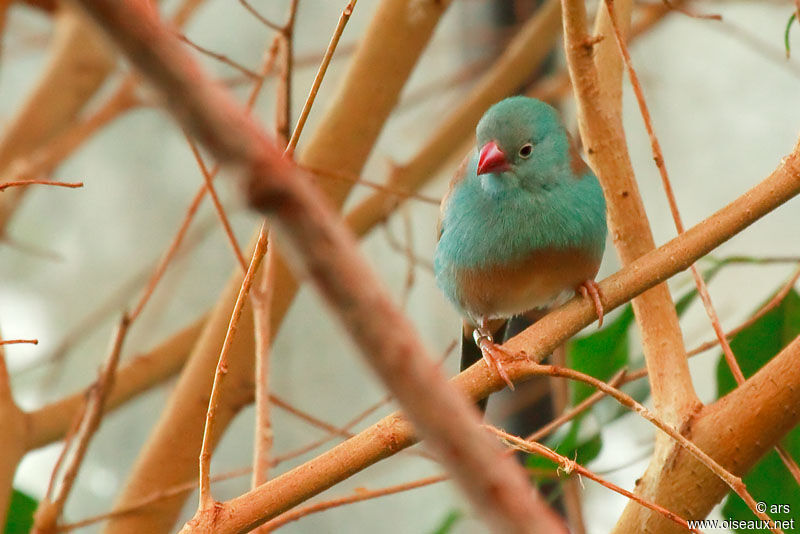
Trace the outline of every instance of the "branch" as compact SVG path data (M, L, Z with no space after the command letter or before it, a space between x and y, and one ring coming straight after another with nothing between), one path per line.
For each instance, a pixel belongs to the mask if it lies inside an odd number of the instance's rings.
M615 21L613 4L613 0L605 0L605 5L609 14L614 35L630 79L650 141L654 160L658 169L676 228L679 234L685 231L681 216L668 174L661 147L652 125L652 121L642 88L635 70L622 33ZM742 384L746 379L736 359L711 298L707 285L697 266L693 264L690 268L697 290L721 347L727 364L738 385ZM800 485L800 469L783 446L779 445L775 448L796 482Z
M336 94L319 124L297 156L301 164L317 169L334 170L349 176L358 176L387 118L395 106L404 84L449 2L419 2L415 0L381 0ZM218 304L156 427L116 504L121 507L171 485L178 484L196 475L200 437L197 431L205 415L204 405L229 315L241 279L237 272L218 300ZM152 513L112 520L105 531L116 534L132 534L168 531L179 513L183 498L179 497L162 503ZM267 270L275 270L273 304L270 311L270 331L275 335L299 287L282 260L268 252ZM227 383L250 384L253 376L252 349L244 348L231 354L232 369ZM337 205L342 204L352 184L324 180L319 184ZM241 388L236 396L224 395L228 422L252 393L252 389ZM277 48L273 45L264 64L264 71L269 70L269 64ZM244 323L239 329L242 334L248 333L251 327ZM173 451L175 442L184 444L182 451ZM221 418L217 428L225 428L226 423ZM415 17L407 16L412 8ZM254 88L250 103L257 93ZM367 107L371 113L361 113Z
M741 478L730 472L716 461L707 453L685 437L678 431L628 395L604 382L595 378L572 369L550 365L539 365L534 369L537 374L567 378L588 384L612 397L625 407L636 413L654 425L687 451L739 495L755 515L771 525L771 520L763 511L758 510L757 503L750 494ZM780 529L770 529L774 532L780 532ZM716 450L712 448L707 450Z
M2 421L3 430L0 434L0 524L5 524L7 512L12 491L12 485L18 464L26 452L24 447L26 427L27 422L24 414L14 401L9 375L6 363L4 345L24 340L0 340L0 421Z
M644 499L606 480L572 460L539 443L529 440L525 440L493 426L486 425L492 432L514 449L544 457L557 464L568 476L575 472L580 476L585 476L598 483L661 515L667 519L686 529L699 534L698 529L690 528L686 520L667 509Z
M83 182L64 182L47 180L30 179L26 180L22 180L0 183L0 192L1 192L10 187L23 187L36 184L43 185L58 186L68 188L80 188L84 186Z
M607 310L611 310L688 267L697 260L766 214L800 193L800 143L794 150L768 178L727 206L678 237L623 268L600 284ZM384 418L347 441L298 467L229 502L225 509L235 510L238 505L257 507L262 518L271 518L379 461L415 443L416 439L411 426L398 412ZM534 361L539 361L568 339L595 320L594 305L583 299L574 299L503 344L512 353L524 352ZM452 383L471 399L475 401L503 388L505 383L481 361L452 379ZM534 366L525 359L506 361L504 365L514 383L532 376ZM748 431L753 436L776 425L776 420L760 417L753 411ZM784 410L780 416L780 428L790 428L800 420L800 413L790 413ZM685 506L674 506L658 501L664 506L693 519L697 514L683 513ZM786 406L783 399L775 399L776 410ZM758 443L762 453L769 449L770 444ZM702 446L703 450L715 450L711 442ZM788 388L786 393L800 393L800 388ZM773 390L762 385L762 396ZM738 421L737 415L730 413L731 420ZM771 397L758 402L772 402ZM715 477L719 486L727 488Z
M175 115L221 160L245 171L249 203L273 217L274 229L312 277L317 288L337 313L369 362L408 413L411 420L445 464L477 510L496 532L565 532L564 526L530 487L526 473L478 426L478 412L450 388L422 345L409 321L397 310L358 251L356 241L337 220L313 186L309 175L287 165L275 148L243 111L237 108L230 97L205 76L149 10L137 5L84 0L83 5L109 32L112 37L167 98ZM211 505L208 493L201 491L203 511L186 528L210 532L236 532L254 527L263 521L256 517L240 524L225 514L218 514L218 505ZM203 460L207 451L204 436Z
M424 144L422 149L408 162L393 169L388 180L387 187L407 193L417 190L426 182L434 178L448 160L474 133L475 126L482 115L493 103L512 94L530 77L548 56L559 34L559 0L547 0L520 30L491 68L463 100L437 127ZM402 200L402 196L377 192L359 203L348 213L347 221L357 235L361 235L388 216Z
M219 357L210 396L203 435L199 464L200 481L199 486L199 513L208 509L213 509L214 504L210 491L210 470L212 439L215 430L214 425L219 403L221 384L228 372L228 357L250 290L267 248L268 226L264 223L239 291Z
M118 370L117 377L106 399L105 410L110 411L152 387L168 379L180 369L197 338L205 321L205 316L184 328L154 349L146 353L137 356ZM47 445L64 437L72 420L85 402L86 389L54 402L26 414L27 430L25 445L26 450L33 450Z
M274 530L308 515L321 512L336 507L381 497L415 489L444 481L448 478L445 474L425 478L376 490L359 489L351 495L317 503L301 508L287 512L264 524L264 527L270 530Z
M335 30L324 55L296 125L288 142L285 153L289 156L293 154L300 136L302 132L311 109L314 103L321 84L345 27L352 13L357 0L349 0L342 12L339 19Z
M269 363L270 355L270 344L272 336L270 329L270 311L272 296L272 286L266 282L271 278L268 269L263 269L259 286L254 293L252 302L254 322L256 352L255 353L255 424L253 454L253 471L251 484L253 488L267 481L271 462L271 453L274 439L270 411L270 402L274 397L270 395L269 383L270 369Z
M750 317L739 325L724 334L728 340L753 324L773 309L778 306L789 293L800 278L800 264L794 272L777 293ZM708 350L719 344L719 338L714 338L702 343L688 352L688 356L692 356L699 354Z
M31 344L36 345L39 343L38 339L14 339L10 340L0 340L0 345L17 344Z
M703 450L712 450L715 459L734 473L744 474L791 429L798 424L799 415L793 407L800 403L800 367L796 364L800 355L800 337L798 337L743 384L712 404L703 407L688 430L687 437ZM670 457L670 469L653 473L649 467L637 489L638 494L644 493L660 504L688 518L704 518L727 492L728 488L712 473L681 451L675 451ZM633 507L626 507L613 532L619 533L646 530L677 534L682 531L674 529L660 518ZM743 408L757 405L758 409Z
M51 498L50 491L40 503L36 510L32 532L36 534L47 534L56 532L56 525L76 478L92 437L99 426L104 412L104 405L114 380L122 348L130 322L128 315L123 315L113 336L110 350L97 381L90 389L85 408L80 414L80 421L76 427L74 451L64 471L57 493ZM53 473L49 489L53 489L60 461ZM70 449L72 440L67 440L64 445L64 451ZM66 456L62 454L62 459Z
M208 169L194 141L189 134L184 131L184 136L203 177L205 184L205 189L209 192L216 211L229 242L233 249L236 259L243 271L247 270L248 263L243 254L236 238L229 220L213 184L213 180L219 169L218 165L211 170Z
M56 18L55 33L48 63L36 85L19 111L7 124L0 138L0 176L6 176L10 165L19 158L27 156L66 129L104 81L114 65L113 56L99 34L88 22L83 14L69 3L59 4ZM27 188L16 188L0 198L0 236L4 233L10 219L22 199Z
M618 102L612 100L610 85L618 86L621 82L621 66L619 58L606 57L606 64L598 65L592 58L593 47L586 29L586 14L583 0L563 0L564 39L568 65L578 106L579 126L588 157L601 182L606 196L610 229L622 264L627 265L655 248L654 241L636 182L625 139ZM650 378L656 411L673 426L680 427L687 416L695 411L700 405L692 384L682 337L675 308L666 285L660 285L633 300L633 307L642 336L642 343L647 365L651 371ZM662 441L658 446L669 445Z

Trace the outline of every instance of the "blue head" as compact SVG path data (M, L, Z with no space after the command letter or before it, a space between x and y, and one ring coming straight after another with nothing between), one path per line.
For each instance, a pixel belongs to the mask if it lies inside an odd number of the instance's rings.
M528 97L516 96L502 100L488 109L478 124L476 133L479 150L477 174L481 176L483 188L491 192L498 192L519 186L532 191L550 188L567 177L573 177L576 166L574 158L578 157L572 149L568 135L557 111L547 103Z

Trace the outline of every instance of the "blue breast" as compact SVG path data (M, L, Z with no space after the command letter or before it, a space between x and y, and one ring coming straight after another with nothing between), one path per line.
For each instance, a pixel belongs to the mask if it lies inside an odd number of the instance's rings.
M578 178L570 175L561 177L544 186L526 190L513 176L476 175L477 157L473 155L466 172L466 177L456 185L443 209L442 231L434 259L434 267L438 285L454 303L458 290L455 272L460 269L484 268L525 258L535 251L543 249L580 249L599 262L603 252L606 236L605 200L600 185L591 171Z

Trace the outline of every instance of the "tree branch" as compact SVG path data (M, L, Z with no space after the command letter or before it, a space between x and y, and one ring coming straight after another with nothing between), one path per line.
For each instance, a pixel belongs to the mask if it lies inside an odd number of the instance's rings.
M560 7L558 0L547 0L520 30L491 68L463 100L437 127L424 144L422 149L408 162L393 169L387 182L388 187L409 193L418 189L427 181L436 176L451 155L457 150L473 135L475 126L483 113L495 102L511 94L523 84L548 56L558 36ZM367 230L386 218L403 199L403 197L382 192L377 192L359 203L347 215L348 222L357 235L363 235Z
M785 202L800 193L800 144L793 151L769 177L727 206L678 237L640 258L600 283L607 309L611 310L686 268L728 239ZM240 504L249 506L247 513L269 519L381 460L415 443L416 439L411 426L398 412L384 418L347 441L298 467L229 502L225 510L237 510ZM594 306L584 299L577 298L549 314L503 345L512 353L525 353L534 361L539 361L595 319ZM503 388L505 383L481 361L453 378L452 383L473 400L477 400ZM526 358L505 362L505 369L516 383L532 376L534 368ZM756 416L747 429L753 436L775 424L775 420ZM800 418L800 413L790 413L784 410L780 426L792 427ZM656 499L650 499L686 517L693 518L698 515L683 512L681 506L671 506ZM762 453L769 449L769 444L759 443ZM784 409L783 399L776 399L776 405ZM772 402L772 398L760 398L758 402ZM703 450L713 450L713 445L707 444ZM737 419L736 414L730 413L731 419Z
M0 175L6 176L10 165L18 158L27 156L59 134L69 126L102 83L114 65L113 57L101 36L89 23L81 12L69 3L60 3L57 11L54 40L47 65L36 85L19 111L7 124L0 138ZM4 234L10 219L28 188L15 188L0 197L0 235Z
M578 117L581 134L588 157L603 186L607 202L610 230L623 265L627 265L653 249L655 245L641 198L639 194L623 131L619 106L611 97L613 92L609 87L621 84L621 65L619 57L603 56L609 64L599 64L593 58L593 47L586 29L586 14L583 0L562 0L565 46L570 75L578 106ZM642 336L643 348L648 368L656 411L673 426L680 427L687 416L699 408L700 404L693 387L677 316L667 285L660 285L633 300L633 307ZM662 439L657 446L669 446Z
M87 1L82 4L108 31L139 68L144 72L166 97L175 115L221 160L245 171L250 204L272 215L273 230L280 231L280 237L314 281L318 289L334 309L367 358L470 499L494 532L566 532L563 525L530 486L525 473L479 426L477 410L452 391L418 339L409 321L397 310L357 250L356 241L337 220L312 185L308 175L290 167L247 115L234 104L231 98L205 76L148 9L112 1L107 2ZM188 527L191 531L232 532L255 527L260 520L238 525L217 512L217 506L204 508Z
M402 87L432 34L449 1L419 3L415 0L383 0L379 5L344 78L326 113L298 156L299 162L309 167L358 176L387 118L396 105ZM196 475L196 457L200 439L195 429L203 423L205 399L224 332L224 315L229 313L241 280L237 272L219 299L217 307L228 311L214 311L215 323L209 323L168 404L149 442L132 472L117 506L122 507L166 487L180 483ZM160 503L152 513L111 520L105 531L116 534L137 534L141 532L167 532L178 515L183 496ZM275 335L297 290L297 284L282 260L268 252L267 269L276 271L272 282L274 293L270 314L270 331ZM229 383L250 384L253 376L252 352L243 351L231 353L232 368ZM349 183L337 183L331 180L319 183L339 206L353 186ZM227 394L223 397L228 413L235 413L247 397L242 393L237 398ZM190 452L165 454L177 440ZM240 333L249 333L251 327L242 323ZM218 428L223 429L229 419L218 421Z

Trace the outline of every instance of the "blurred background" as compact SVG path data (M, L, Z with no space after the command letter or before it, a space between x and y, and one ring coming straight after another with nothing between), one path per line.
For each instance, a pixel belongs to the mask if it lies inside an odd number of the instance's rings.
M130 111L91 138L53 174L54 179L86 182L82 189L31 188L8 226L0 247L0 324L5 338L39 338L38 346L16 345L5 348L17 402L32 409L87 386L101 364L119 312L131 306L158 258L170 243L202 178L179 128L158 106ZM763 179L793 147L800 123L800 60L784 58L783 37L793 2L708 1L687 4L693 12L722 14L722 21L696 19L674 11L633 42L631 47L686 227L694 225ZM538 9L534 0L460 0L453 2L416 69L362 176L383 183L394 164L408 161L422 147L439 121L465 96L523 22ZM283 324L273 350L271 386L276 395L338 427L385 396L384 391L313 293L304 287ZM363 250L435 354L443 354L459 334L460 319L437 289L429 268L435 244L437 206L412 199L363 240ZM125 357L145 351L208 310L237 264L209 201L205 201L179 255L127 338ZM69 522L109 510L138 452L170 393L171 380L108 414L92 444L64 515ZM287 532L435 532L457 515L452 532L480 532L484 529L448 482L312 515L282 528ZM0 124L12 118L44 67L54 27L49 14L21 4L9 10L0 66ZM192 42L256 70L274 34L237 2L208 0L183 29ZM653 428L635 416L610 417L614 406L601 402L584 424L603 435L603 448L588 466L629 490L647 465L653 442ZM737 265L721 270L709 288L725 328L737 326L777 289L795 267L790 262L766 265ZM296 119L344 2L300 0L296 23L292 121ZM625 128L640 187L657 245L674 237L675 230L628 79L624 81ZM719 248L714 256L800 256L800 201L796 198ZM435 462L402 453L368 469L323 494L322 498L347 494L360 487L373 489L442 472ZM306 128L306 137L323 113L378 2L360 0L345 31ZM213 457L213 474L245 467L251 462L253 413L248 407L236 419ZM627 502L624 498L586 480L581 491L587 533L608 533ZM43 494L61 444L54 444L27 455L16 474L15 487L37 498ZM273 410L276 454L291 451L326 434L277 407ZM217 184L239 240L245 243L260 219L246 210L229 181ZM717 349L691 360L694 384L704 402L716 398L715 369L719 355ZM714 336L702 307L695 301L681 319L687 348ZM269 78L254 113L270 128L274 122L275 77ZM506 426L519 403L507 395L494 395L488 419ZM428 197L440 198L461 154L420 192ZM215 484L214 495L224 500L249 488L249 476ZM238 71L199 52L197 56L218 78L235 81ZM252 1L270 20L283 20L289 1ZM539 75L560 69L564 60L558 43ZM620 267L610 241L599 279ZM693 284L683 273L669 282L674 295L683 295ZM557 100L573 130L575 126L571 92ZM95 101L100 103L127 71L125 64L106 83ZM298 465L325 449L319 449L278 466L276 473ZM373 191L357 185L344 210ZM631 328L630 360L641 358L635 328ZM457 349L443 363L449 375L458 371ZM389 403L356 428L362 428L395 408ZM191 518L197 499L188 498L183 519ZM790 38L800 56L800 27ZM409 274L408 245L418 259ZM244 100L248 86L240 84L233 89ZM164 13L174 12L177 1L164 2ZM82 531L100 532L96 524Z

